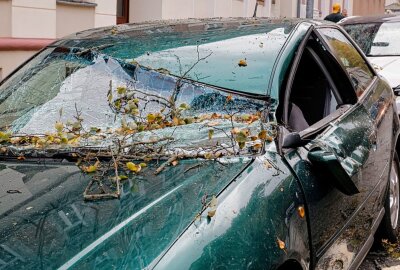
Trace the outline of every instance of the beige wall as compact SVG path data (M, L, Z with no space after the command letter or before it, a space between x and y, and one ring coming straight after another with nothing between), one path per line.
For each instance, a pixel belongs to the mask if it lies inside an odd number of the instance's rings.
M176 19L193 18L194 16L194 2L191 0L163 0L162 3L162 18L165 19ZM224 0L219 0L222 1Z
M194 17L199 18L215 17L214 16L214 0L197 0L195 1L194 2Z
M204 18L211 17L249 17L253 16L256 0L145 0L130 0L130 22L136 22L166 19ZM259 5L257 11L257 16L263 17L269 15L271 9L270 0L266 0L265 5Z
M84 29L96 27L107 26L116 24L116 0L84 0L98 5L96 6L72 5L57 3L57 0L0 0L0 37L27 38L58 38Z
M158 20L162 19L162 0L145 0L147 1L139 0L130 0L129 19L130 22L134 22L150 20Z
M95 18L94 27L99 27L113 25L116 23L116 0L95 0L96 4L97 2L97 6L95 9Z
M10 37L11 35L11 10L12 4L11 0L0 0L0 37Z
M384 14L385 0L354 0L353 10L353 14L355 15L359 15L359 16Z
M56 26L55 22L56 18L56 6L54 0L43 0L39 1L35 0L12 0L11 23L11 36L18 38L56 38Z
M0 80L6 77L8 74L25 61L37 52L31 51L0 51L0 65L1 73L2 78L0 78Z
M281 17L297 17L297 1L287 0L281 0L280 3L280 13Z
M57 34L56 38L60 38L69 34L94 27L95 23L95 7L80 7L72 5L57 5L56 16Z

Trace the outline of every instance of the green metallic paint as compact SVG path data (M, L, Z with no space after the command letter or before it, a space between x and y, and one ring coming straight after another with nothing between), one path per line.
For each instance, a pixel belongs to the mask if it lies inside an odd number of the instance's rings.
M202 217L194 222L159 261L154 262L156 269L254 269L275 268L291 258L297 261L306 269L309 263L308 236L306 219L299 216L297 208L304 204L303 196L299 185L279 156L273 152L267 152L264 157L257 158L247 171L243 172L218 198L218 207L216 215L210 219L205 211ZM278 240L284 241L285 249L279 249ZM276 170L268 165L269 161L274 163L280 171ZM251 175L248 170L252 170Z
M202 162L195 160L181 161L179 166L172 167L156 177L151 171L156 164L150 164L148 171L138 176L132 175L122 186L121 199L95 202L83 202L82 191L89 180L75 165L57 163L44 165L4 162L5 167L1 170L0 225L1 244L19 256L16 262L8 266L14 269L27 268L36 269L46 267L54 269L59 267L79 269L86 268L100 268L104 269L117 268L139 269L145 267L169 246L191 222L202 207L201 198L206 194L210 195L218 193L249 164L250 159L238 159L222 164L209 161L198 169L193 169L185 173L187 169ZM18 190L22 193L7 193L6 190Z

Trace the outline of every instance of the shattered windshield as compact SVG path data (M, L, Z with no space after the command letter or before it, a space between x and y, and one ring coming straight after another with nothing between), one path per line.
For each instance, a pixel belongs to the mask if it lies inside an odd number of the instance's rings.
M400 56L400 22L394 22L392 23L368 23L364 24L344 25L345 29L358 44L363 51L367 56Z
M252 154L258 151L270 128L268 124L276 97L268 97L266 92L273 65L293 26L287 24L242 25L238 28L198 33L175 33L149 34L132 38L128 34L103 38L59 41L54 47L47 48L0 86L0 142L8 147L1 152L15 155L35 149L53 149L92 148L113 149L118 147L140 159L171 154L168 149L179 149L203 151L213 146L213 152ZM141 154L133 146L142 145Z

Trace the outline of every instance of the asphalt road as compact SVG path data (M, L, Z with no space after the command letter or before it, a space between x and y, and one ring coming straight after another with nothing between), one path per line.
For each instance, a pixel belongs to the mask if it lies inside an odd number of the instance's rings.
M374 245L371 249L369 253L366 257L362 264L360 265L359 270L400 270L400 259L396 259L391 257L387 253L382 247L376 246ZM399 244L400 246L400 241Z

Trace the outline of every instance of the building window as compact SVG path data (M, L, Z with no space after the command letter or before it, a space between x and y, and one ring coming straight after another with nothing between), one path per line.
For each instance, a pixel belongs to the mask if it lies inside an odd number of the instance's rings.
M117 0L117 24L129 23L129 0Z

